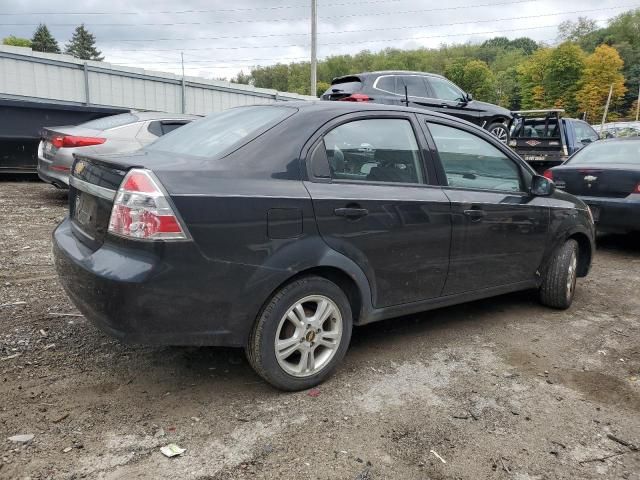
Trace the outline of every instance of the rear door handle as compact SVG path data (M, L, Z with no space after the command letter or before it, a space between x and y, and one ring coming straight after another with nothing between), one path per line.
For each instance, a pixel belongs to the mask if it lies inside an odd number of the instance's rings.
M362 217L368 215L369 211L367 209L363 208L343 207L345 208L336 208L333 213L337 216L341 216L349 218L355 218Z
M486 212L484 210L478 209L467 209L469 210L464 210L464 214L469 217L470 217L472 221L478 221L482 219L482 218L486 216Z

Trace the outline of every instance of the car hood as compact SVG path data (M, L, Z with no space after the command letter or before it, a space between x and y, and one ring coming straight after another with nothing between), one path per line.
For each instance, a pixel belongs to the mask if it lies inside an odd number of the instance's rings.
M474 108L480 109L488 112L494 115L501 115L506 117L512 120L513 116L512 113L507 109L494 104L489 103L476 100L472 100L468 105L469 107Z

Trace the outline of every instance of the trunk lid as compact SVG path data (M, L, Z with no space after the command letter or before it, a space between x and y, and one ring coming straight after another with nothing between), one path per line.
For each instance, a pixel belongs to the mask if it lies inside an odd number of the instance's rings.
M70 178L69 199L69 216L71 220L73 234L86 246L95 251L103 244L107 232L112 209L116 193L128 169L141 166L136 155L127 156L97 157L76 155Z
M581 196L620 198L626 197L632 193L640 181L640 169L627 165L603 164L577 165L572 167L570 163L553 169L553 179L557 186L568 193Z

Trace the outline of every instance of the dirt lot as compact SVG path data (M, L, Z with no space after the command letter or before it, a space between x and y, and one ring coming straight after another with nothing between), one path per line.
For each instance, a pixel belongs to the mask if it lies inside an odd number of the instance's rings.
M580 281L573 308L562 313L539 306L531 293L521 293L357 328L345 364L314 398L306 392L286 394L273 390L253 373L240 350L205 348L153 348L122 345L96 330L88 321L78 315L57 282L50 253L50 232L66 211L66 194L36 182L0 183L0 393L0 478L95 478L114 479L157 478L228 479L245 478L286 479L500 479L613 478L640 479L640 363L640 239L612 235L601 239L591 276ZM166 459L158 449L171 442L187 449L182 457ZM33 441L24 444L8 441L10 435L33 434Z

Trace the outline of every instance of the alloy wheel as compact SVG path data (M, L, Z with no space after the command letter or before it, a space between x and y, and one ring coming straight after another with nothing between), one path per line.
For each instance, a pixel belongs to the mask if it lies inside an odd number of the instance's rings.
M508 134L507 130L504 126L500 125L495 127L489 132L491 133L498 138L501 142L506 144L508 139Z
M569 301L572 297L575 289L577 273L577 256L575 250L572 254L569 265L568 270L566 292L567 298Z
M275 335L275 353L278 363L283 370L294 377L306 377L316 374L328 365L340 346L343 332L342 316L338 307L331 299L322 295L312 295L303 298L290 307L280 321Z

